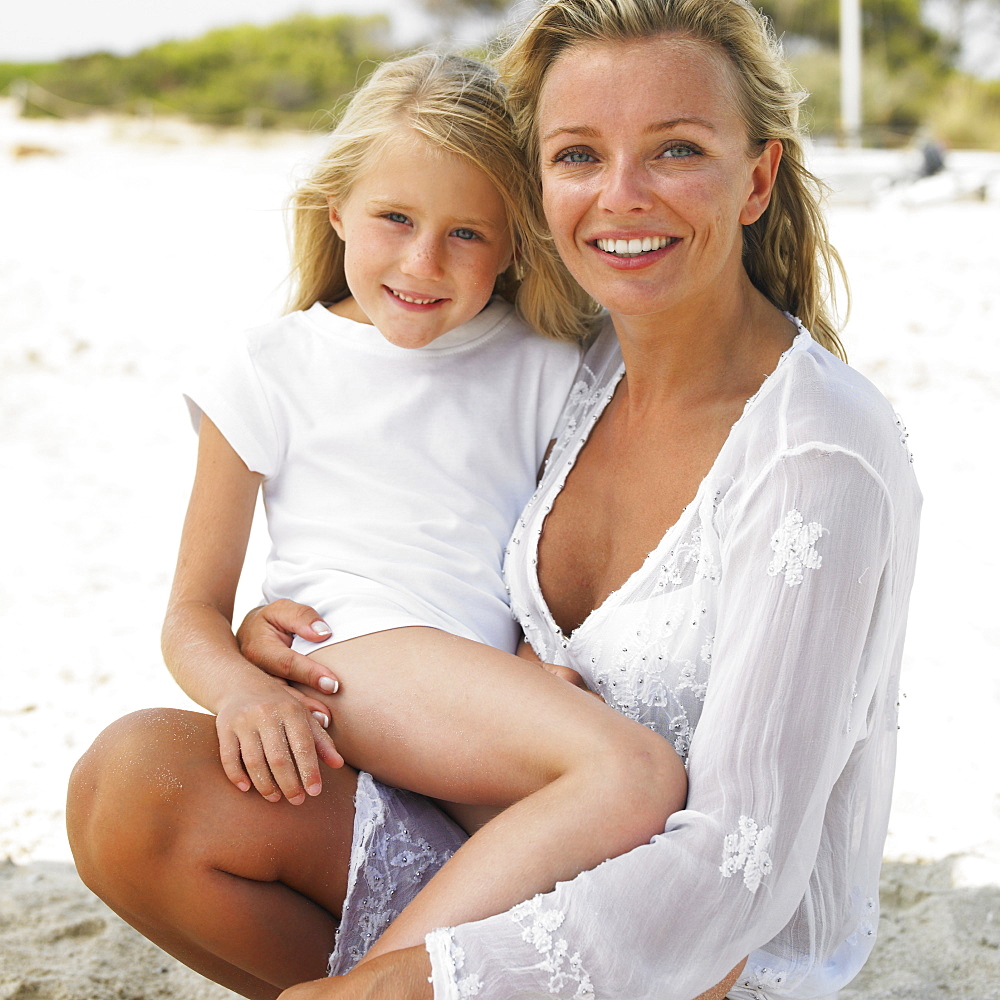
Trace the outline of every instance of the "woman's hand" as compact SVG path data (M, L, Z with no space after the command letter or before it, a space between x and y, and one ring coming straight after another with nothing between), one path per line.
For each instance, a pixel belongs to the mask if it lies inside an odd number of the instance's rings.
M330 637L331 631L313 608L284 599L280 599L262 607L256 608L247 614L236 633L240 651L245 658L270 675L302 684L328 694L336 694L340 682L330 670L316 661L291 649L292 640L296 635L309 641L322 642Z
M324 726L329 723L326 717L321 721L300 694L282 682L261 675L262 684L250 690L233 691L219 708L216 719L222 765L229 780L244 793L253 786L267 801L278 802L283 797L296 806L302 804L307 796L317 796L323 788L319 760L332 767L341 767L344 762Z
M327 978L299 984L281 993L278 1000L432 1000L433 989L428 979L431 969L429 956L423 944L387 953L357 966L345 976Z

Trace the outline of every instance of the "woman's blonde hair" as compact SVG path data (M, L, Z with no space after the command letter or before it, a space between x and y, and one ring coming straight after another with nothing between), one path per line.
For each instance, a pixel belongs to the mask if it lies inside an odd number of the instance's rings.
M487 175L502 197L515 250L513 263L497 280L496 291L515 304L526 321L538 331L556 339L577 340L585 335L595 308L560 262L544 225L537 185L514 135L504 89L493 69L474 59L426 52L382 64L352 96L332 134L329 150L291 197L293 288L288 310L306 309L318 302L334 302L349 294L344 269L344 244L329 222L329 204L346 200L361 173L371 167L404 129L413 129L432 145L464 158Z
M777 138L784 148L769 206L757 222L744 227L743 263L752 282L774 305L799 317L822 345L842 358L847 358L826 302L833 296L838 278L846 284L839 256L829 242L821 206L822 184L807 170L798 108L806 95L795 87L768 19L745 0L549 0L537 10L499 60L517 135L532 164L538 165L537 104L546 73L560 53L579 43L632 41L673 32L722 48L733 69L735 99L748 134L749 150L755 155L766 141ZM655 87L655 78L637 85Z

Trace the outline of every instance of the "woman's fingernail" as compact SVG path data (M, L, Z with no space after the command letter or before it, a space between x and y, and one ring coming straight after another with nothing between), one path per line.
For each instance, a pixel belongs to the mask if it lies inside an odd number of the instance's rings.
M329 718L324 714L313 710L312 715L324 729L329 727Z
M326 693L333 694L337 692L339 688L339 682L336 680L328 676L323 676L319 678L318 683L319 688Z
M324 636L328 636L332 634L332 631L328 625L322 620L317 620L311 624L312 630L318 634Z
M320 794L322 787L321 783L317 782L317 783L310 785L306 789L307 794L314 797Z
M249 781L239 781L236 786L240 791L245 792L249 791L251 786Z

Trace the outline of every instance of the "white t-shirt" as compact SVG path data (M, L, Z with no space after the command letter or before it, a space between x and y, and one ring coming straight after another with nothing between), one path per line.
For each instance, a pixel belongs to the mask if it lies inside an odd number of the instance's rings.
M735 424L694 498L640 567L568 637L555 624L538 582L536 557L543 524L584 444L624 375L621 353L610 323L587 353L539 487L512 536L506 571L514 610L541 659L572 667L614 708L665 736L687 763L688 801L653 841L499 915L428 935L436 1000L557 997L566 1000L691 1000L749 955L747 967L728 996L737 1000L800 1000L832 996L856 975L871 951L878 922L879 871L891 797L897 725L897 689L909 594L913 578L921 501L902 430L889 404L869 382L801 332Z
M196 427L204 411L251 470L264 475L263 495L272 545L262 594L267 602L282 597L313 606L332 628L332 642L406 625L425 625L512 651L520 632L512 619L502 575L502 556L517 516L535 486L537 473L580 359L578 347L545 339L526 327L509 304L496 298L472 321L415 350L393 346L373 327L339 317L320 304L250 331L228 350L226 359L188 398ZM307 652L319 646L296 639L296 648Z

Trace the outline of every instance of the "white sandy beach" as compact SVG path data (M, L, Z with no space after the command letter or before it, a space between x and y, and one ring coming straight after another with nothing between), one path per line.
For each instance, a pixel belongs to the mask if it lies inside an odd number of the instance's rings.
M286 257L281 206L294 174L318 147L313 137L223 136L166 125L21 121L0 103L0 506L7 529L0 594L4 663L0 720L0 1000L107 1000L123 998L218 998L232 996L184 969L124 925L83 887L73 871L63 827L63 795L71 765L107 723L133 709L156 704L191 707L159 662L158 635L194 458L194 439L180 395L218 333L266 320L281 311ZM852 280L853 308L844 340L853 363L878 384L905 420L926 506L905 663L897 786L885 856L880 937L871 963L840 1000L947 999L1000 1000L1000 617L1000 537L991 506L997 491L995 427L1000 407L1000 156L954 155L957 179L871 201L872 178L902 169L899 154L843 154L816 153L816 168L842 190L831 206L832 230ZM257 602L255 570L241 593L240 611ZM260 565L259 535L248 563Z

